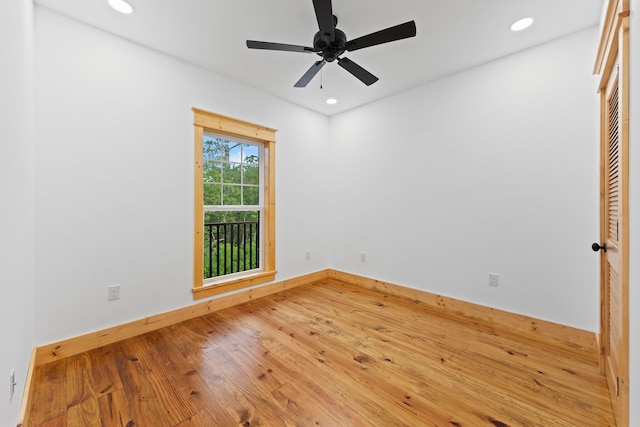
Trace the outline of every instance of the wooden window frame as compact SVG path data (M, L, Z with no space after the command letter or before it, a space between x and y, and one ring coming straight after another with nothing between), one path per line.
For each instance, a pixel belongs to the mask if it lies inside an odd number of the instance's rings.
M194 299L200 299L276 280L276 274L275 261L275 130L193 107L192 110L194 114L194 272L193 291ZM263 146L264 151L263 166L263 198L264 202L263 211L261 251L263 264L259 271L252 270L246 273L236 273L231 277L221 277L204 280L203 274L204 238L204 217L203 156L202 141L205 132L210 132L234 138L238 138L259 143Z

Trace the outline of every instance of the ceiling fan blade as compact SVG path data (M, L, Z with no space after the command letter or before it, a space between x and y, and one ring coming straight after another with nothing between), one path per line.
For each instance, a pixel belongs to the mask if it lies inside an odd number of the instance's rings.
M416 36L416 28L415 21L410 21L405 23L372 33L347 42L345 49L348 51L352 51L393 41L399 40Z
M287 44L275 43L260 41L247 40L246 43L247 47L251 49L259 49L270 50L283 51L300 52L313 53L314 51L313 47L309 47Z
M306 87L307 85L326 63L325 59L314 63L311 67L299 80L293 87Z
M335 41L335 24L332 9L332 4L331 0L313 0L314 7L317 20L320 31L324 36L326 42L330 43Z
M338 64L343 68L360 80L366 85L369 86L379 80L378 78L354 62L346 58L338 58Z

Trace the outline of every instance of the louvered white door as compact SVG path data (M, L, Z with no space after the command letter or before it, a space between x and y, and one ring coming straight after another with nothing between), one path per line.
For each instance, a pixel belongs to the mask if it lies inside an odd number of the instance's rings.
M603 95L603 168L602 185L603 191L602 228L601 232L606 248L602 253L602 338L604 362L609 389L618 425L626 427L628 418L628 284L626 259L627 255L626 228L627 213L626 202L627 169L626 153L628 141L627 131L626 106L622 89L623 79L620 62L616 61Z

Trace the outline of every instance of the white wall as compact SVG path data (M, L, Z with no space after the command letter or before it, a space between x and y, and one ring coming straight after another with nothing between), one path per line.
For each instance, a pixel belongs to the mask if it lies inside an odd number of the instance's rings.
M277 281L326 268L328 264L327 191L325 180L328 132L328 118L241 85L230 80L76 22L36 6L36 114L37 154L36 213L37 233L35 318L36 346L192 304L193 183L193 106L278 129L276 154L277 168ZM121 300L107 303L107 285L121 284ZM312 250L312 260L305 261L304 250Z
M0 353L0 425L7 426L16 424L26 377L28 363L33 343L33 281L34 233L34 170L32 61L33 49L32 37L33 7L32 2L21 0L3 0L0 4L0 226L0 322L0 341L2 349ZM17 387L13 399L9 397L8 378L13 367L16 373Z
M595 78L591 74L599 34L595 28L456 74L384 100L331 117L331 267L358 274L593 331L598 330L598 258L589 247L597 239L599 206L598 103ZM500 274L499 288L488 287L488 272ZM360 262L360 252L367 252L367 263Z
M630 199L630 279L629 288L630 365L630 427L640 426L640 374L640 242L640 112L640 0L631 0L630 32L631 68L630 93L631 91L630 108L630 185L629 191Z

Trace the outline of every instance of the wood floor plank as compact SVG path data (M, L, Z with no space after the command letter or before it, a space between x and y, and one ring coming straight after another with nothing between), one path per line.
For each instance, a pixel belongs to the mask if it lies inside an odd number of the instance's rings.
M175 427L201 427L224 426L233 426L238 425L234 420L222 418L218 416L214 415L207 411L202 410L204 411L200 411L193 416L185 420Z
M66 420L67 399L66 398L66 384L67 360L63 360L37 367L34 373L34 377L38 379L33 384L33 396L29 404L31 413L30 421L35 425L43 424L47 421L64 416L64 420Z
M163 394L167 391L155 388L162 383L162 378L156 377L156 370L143 365L140 358L145 356L146 350L143 343L137 336L115 344L116 349L114 353L115 361L122 381L130 415L136 425L145 426L169 427L173 425L168 418L166 412L158 398L159 393Z
M30 408L34 427L80 426L123 427L276 426L384 426L515 427L524 426L565 427L615 426L606 384L598 369L598 355L573 352L553 343L527 340L514 332L498 330L485 323L444 316L418 302L348 285L332 279L288 290L71 357L37 368L34 374L34 393Z
M141 351L136 356L138 360L134 363L139 364L153 393L153 398L157 401L157 405L164 417L170 425L176 425L188 418L192 417L196 412L193 408L191 402L194 396L184 389L181 389L182 382L171 377L180 362L164 349L157 341L163 339L164 334L156 331L137 336Z
M114 346L108 345L87 353L90 359L92 370L92 375L94 390L97 398L109 393L112 393L123 388L122 382L113 356Z
M56 417L36 426L37 427L65 427L69 424L67 424L67 419L66 414L63 414L63 415Z
M92 367L88 353L84 353L70 357L67 363L66 390L67 412L67 421L69 425L73 425L91 427L100 427L99 409L93 384Z
M217 368L217 384L224 387L225 392L220 395L224 405L234 419L237 425L289 425L287 414L279 412L278 403L265 394L258 392L250 376L244 371L242 366L235 361L233 356L223 349L218 349L207 353L207 357ZM248 366L249 371L253 370Z
M189 405L196 413L188 418L193 423L203 422L210 416L222 423L231 424L234 420L225 407L219 401L219 392L206 381L208 377L202 367L209 363L199 350L201 343L205 343L207 338L205 333L193 334L191 330L181 323L170 328L171 334L165 334L154 332L153 335L156 339L154 345L165 359L167 379L176 384L179 393L189 401ZM186 350L190 347L192 351Z
M135 423L129 412L129 403L123 389L117 389L109 393L103 394L97 399L99 408L101 427L131 427L135 425Z

